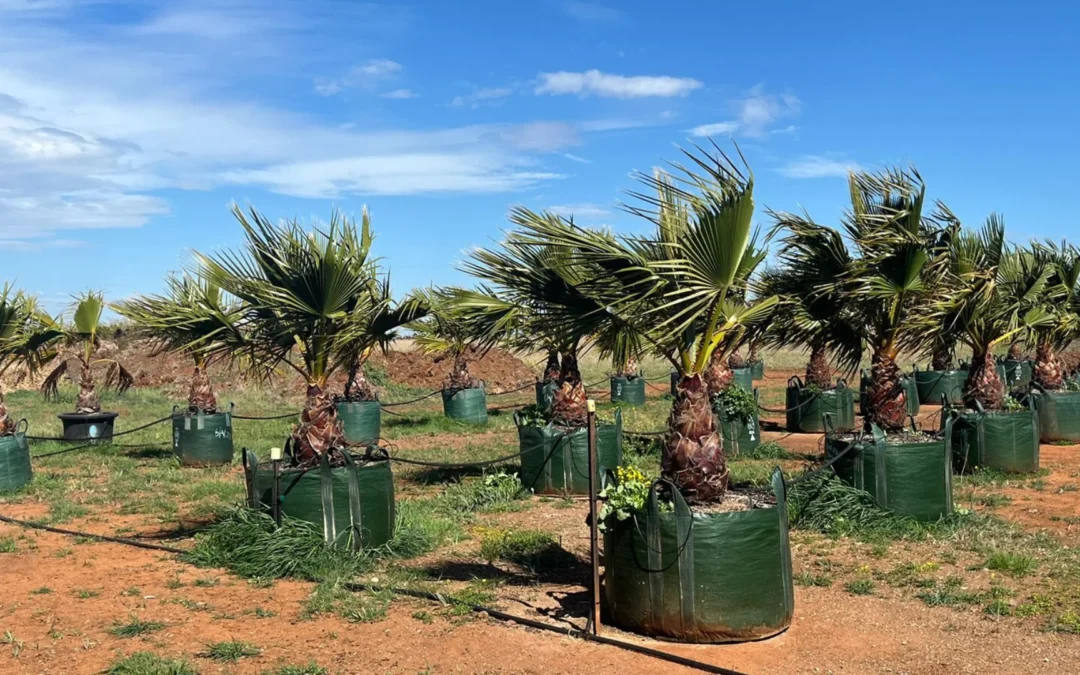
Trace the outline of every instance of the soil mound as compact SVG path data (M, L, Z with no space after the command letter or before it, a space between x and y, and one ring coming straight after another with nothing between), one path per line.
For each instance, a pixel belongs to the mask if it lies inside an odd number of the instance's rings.
M426 355L416 351L395 351L372 356L373 362L386 368L390 379L398 383L422 389L435 390L444 386L452 364L452 359ZM476 378L485 382L488 393L498 393L519 387L537 377L537 371L527 365L518 358L503 350L493 349L482 355L473 352L468 359L470 373Z

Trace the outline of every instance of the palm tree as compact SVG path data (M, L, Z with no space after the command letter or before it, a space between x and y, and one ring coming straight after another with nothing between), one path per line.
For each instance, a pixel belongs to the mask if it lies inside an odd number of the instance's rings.
M59 335L53 330L53 320L38 307L36 299L6 283L0 293L0 378L13 368L20 369L19 379L33 374L53 356L52 344ZM0 436L10 436L16 432L16 422L9 416L2 390L0 390Z
M721 382L733 337L770 312L777 302L772 296L746 305L739 275L750 239L753 210L753 175L742 171L714 144L715 152L684 152L694 169L673 163L674 172L639 177L655 194L635 194L642 202L628 210L648 219L656 228L651 236L619 237L604 231L588 230L561 220L532 221L524 226L535 242L566 248L605 272L590 279L587 290L620 322L633 328L656 353L670 360L680 374L663 451L662 470L692 502L718 501L726 491L729 474L710 399L710 388Z
M455 391L480 387L480 382L469 372L469 361L484 351L476 329L469 316L459 311L455 303L455 293L453 289L427 289L419 294L430 309L429 315L408 325L413 332L413 342L422 353L436 356L436 361L451 358L451 368L446 381L447 390Z
M188 354L195 363L188 396L188 409L193 412L200 411L211 415L217 411L217 402L207 371L213 357L238 352L244 343L245 336L238 323L242 316L242 310L239 304L222 293L221 289L208 280L185 274L169 276L166 281L167 294L140 297L113 304L117 312L135 323L138 331L155 342L155 352L171 351Z
M1064 241L1059 244L1053 242L1039 243L1035 242L1021 260L1019 276L1025 284L1030 284L1046 275L1046 280L1036 300L1053 319L1031 329L1029 333L1035 344L1036 356L1032 374L1033 380L1045 390L1056 391L1064 388L1066 372L1056 353L1080 336L1080 250Z
M311 465L324 454L344 450L344 434L328 384L335 373L365 359L374 346L387 344L395 328L423 315L425 307L412 296L396 304L387 300L379 262L370 256L372 237L369 215L364 210L359 230L353 220L335 211L328 224L308 231L295 220L274 224L252 207L246 215L236 204L231 210L247 237L243 250L211 255L196 253L196 275L242 301L238 322L244 341L216 343L210 354L220 351L243 360L252 372L268 378L283 367L295 371L307 386L305 407L292 435L297 463Z
M867 424L875 424L887 431L898 431L904 428L907 415L906 400L898 358L903 346L916 346L918 335L913 329L912 314L917 302L925 294L928 278L935 272L934 253L940 250L941 229L922 215L926 187L916 170L889 169L878 173L853 173L848 177L852 204L844 220L844 229L856 252L849 270L833 287L850 305L855 324L862 327L863 336L872 352L870 385L864 419Z
M94 366L107 365L104 386L121 394L134 384L134 379L117 359L96 356L100 345L99 332L102 314L106 304L102 292L88 291L76 297L71 309L71 320L53 319L49 327L63 344L61 349L54 356L60 362L46 377L41 386L45 399L58 400L60 379L69 372L71 360L77 362L79 367L79 392L76 403L76 414L90 414L102 412L93 372Z
M824 389L831 386L831 370L827 357L831 351L843 370L853 373L858 369L863 349L861 327L845 296L834 286L835 280L849 275L853 260L838 231L814 222L810 217L780 212L769 212L775 221L774 233L783 233L778 259L781 266L764 271L760 284L760 293L780 297L782 301L769 324L764 338L775 347L798 346L809 349L810 357L805 372L807 384Z
M980 231L960 230L955 233L952 246L963 265L950 264L945 284L952 292L937 294L928 299L928 305L913 320L928 336L944 331L957 336L958 340L972 350L973 358L963 392L964 404L974 409L977 404L988 410L1000 410L1004 404L1004 387L999 374L993 351L1024 331L1041 327L1051 319L1050 314L1032 302L1040 293L1050 275L1049 267L1044 270L1040 279L1022 289L1016 283L1023 263L1021 254L1007 248L1003 219L991 214Z
M559 387L554 394L552 413L556 422L571 427L584 425L587 415L587 397L578 364L579 356L593 344L598 344L602 357L608 357L625 368L628 361L641 353L641 345L635 333L612 314L605 303L590 293L593 280L604 271L578 254L573 248L537 240L529 233L549 227L556 229L573 228L573 222L551 213L536 213L523 207L515 207L509 218L519 228L507 235L498 248L474 250L462 268L483 283L477 290L456 289L454 305L473 316L487 344L502 344L518 351L532 351L539 342L549 353L545 377L554 375ZM560 360L558 373L552 372Z

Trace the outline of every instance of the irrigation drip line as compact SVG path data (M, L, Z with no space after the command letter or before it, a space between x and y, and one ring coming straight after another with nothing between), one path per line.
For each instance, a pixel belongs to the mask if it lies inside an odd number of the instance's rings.
M37 460L83 449L100 444L96 443L86 443L84 444L70 447L60 450L40 455L31 456L33 460Z
M380 404L383 409L390 407L412 404L432 397L442 393L442 390L437 390L418 398L410 400L398 402L384 403Z
M71 536L87 538L106 542L123 544L145 549L162 551L177 554L184 554L188 552L178 548L143 542L137 540L114 537L52 527L38 522L20 520L0 515L0 521L31 529L36 529Z
M155 425L173 419L173 414L164 417L132 429L112 433L111 437L121 436L139 431ZM61 437L29 436L25 437L30 440L51 441L70 441L72 440Z
M502 392L492 393L486 395L492 397L506 395L519 392L534 387L536 383L534 382L530 382L518 388Z
M434 601L444 605L455 604L468 606L473 612L484 613L491 617L527 627L616 647L624 649L704 672L726 675L747 675L743 673L636 644L592 634L574 627L561 627L527 618L509 614L489 607L462 602L454 598L433 592L352 582L342 584L346 589L354 592L363 591L390 591L397 594Z

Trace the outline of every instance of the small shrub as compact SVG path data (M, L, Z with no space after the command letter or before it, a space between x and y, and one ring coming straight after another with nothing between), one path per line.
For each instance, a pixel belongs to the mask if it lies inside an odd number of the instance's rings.
M77 589L72 592L74 596L79 599L88 599L99 596L100 592L99 590L83 589Z
M874 588L874 583L871 579L865 578L860 578L847 583L844 588L848 592L855 595L872 595Z
M1000 599L995 599L988 604L984 609L985 613L992 616L1011 616L1013 612L1011 605L1006 600Z
M30 593L34 595L43 595L52 593L52 589L48 587L43 586L32 590Z
M12 537L6 536L4 537L0 537L0 553L15 553L17 550L16 540Z
M983 567L1008 574L1015 577L1022 577L1030 574L1038 567L1038 562L1032 557L1023 554L999 551L994 553L984 562Z

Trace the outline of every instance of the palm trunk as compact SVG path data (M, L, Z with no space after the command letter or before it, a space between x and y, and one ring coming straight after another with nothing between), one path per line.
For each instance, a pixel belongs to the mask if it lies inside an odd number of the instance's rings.
M639 375L639 363L635 357L629 357L625 363L622 366L618 375L629 379Z
M324 453L345 448L346 444L343 428L337 417L335 404L332 396L317 385L308 385L305 407L301 415L301 422L294 428L293 438L297 460L302 465L314 465Z
M941 343L937 343L934 347L931 362L931 369L934 371L947 371L952 369L953 363L953 357L952 350L948 345Z
M0 391L0 437L11 436L16 433L17 422L10 418L4 399L3 393Z
M708 388L700 375L683 376L677 387L662 456L662 469L664 476L674 482L689 502L696 503L716 502L722 498L728 487L729 473L723 451L722 440L716 430L716 423Z
M549 351L548 354L543 376L543 383L557 382L560 378L560 371L559 356L557 351Z
M864 414L864 422L876 424L888 433L903 430L907 416L906 397L902 384L902 374L894 355L876 349L872 357L871 384L867 399L868 409Z
M831 385L831 372L827 360L827 347L823 344L815 343L811 349L811 354L809 362L806 367L806 379L807 385L819 387L823 389L828 389Z
M373 385L366 379L366 374L363 366L357 357L350 365L344 392L345 399L349 401L373 401L377 400L377 391Z
M562 365L560 375L560 385L554 394L552 404L552 419L565 427L578 427L585 426L587 422L587 395L579 370L576 354L568 351L562 354Z
M92 371L89 363L80 360L80 380L79 384L80 388L76 404L76 413L83 414L88 414L97 413L101 411L100 399L96 391Z
M728 360L722 356L719 350L715 350L711 356L703 377L709 398L730 387L734 380L734 374L729 365Z
M757 344L752 344L749 349L748 356L747 360L749 364L755 364L760 362L761 360L759 352L761 350Z
M202 366L196 364L189 389L188 402L188 409L193 412L200 410L208 414L213 414L217 411L216 397L212 389L211 383L207 374Z
M1022 350L1018 342L1012 342L1008 350L1007 358L1010 360L1017 361L1022 360L1023 357Z
M449 385L452 390L460 390L472 388L476 386L476 382L469 372L467 358L464 353L459 353L454 355L451 373L449 376Z
M728 360L728 366L733 369L738 368L743 368L747 366L747 361L740 353L736 352L731 354Z
M1052 391L1061 390L1064 386L1064 377L1052 343L1045 339L1039 341L1036 350L1036 357L1033 369L1033 380L1044 389Z
M1000 410L1004 403L1004 390L993 355L989 351L981 355L974 356L965 386L963 396L964 404L970 408L976 408L976 401L988 410Z

